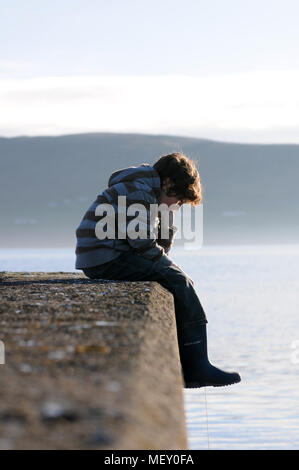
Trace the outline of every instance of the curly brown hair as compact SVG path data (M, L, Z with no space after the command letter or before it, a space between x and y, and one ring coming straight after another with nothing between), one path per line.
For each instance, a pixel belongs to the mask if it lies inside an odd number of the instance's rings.
M167 192L167 197L175 196L180 200L180 204L189 203L193 206L199 205L202 201L202 187L199 173L196 166L197 162L192 160L181 152L176 152L159 157L153 166L158 173L161 179L161 188L165 179L169 178L173 184Z

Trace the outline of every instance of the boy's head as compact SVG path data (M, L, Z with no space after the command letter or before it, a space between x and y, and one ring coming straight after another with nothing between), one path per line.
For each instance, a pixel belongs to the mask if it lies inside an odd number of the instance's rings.
M180 205L185 203L189 203L193 206L199 205L202 200L202 189L200 179L200 175L196 167L196 163L180 152L164 155L158 159L153 166L160 176L161 181L162 199L160 202L164 202L169 205L178 203Z

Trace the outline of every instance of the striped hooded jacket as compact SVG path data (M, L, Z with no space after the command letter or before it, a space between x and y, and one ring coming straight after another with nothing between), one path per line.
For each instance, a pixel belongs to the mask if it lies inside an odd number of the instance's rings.
M108 186L95 200L88 209L76 230L77 243L76 248L76 261L75 268L80 269L100 265L116 258L126 251L132 250L136 254L155 261L165 254L167 255L173 243L174 236L178 228L172 225L173 217L170 217L169 235L168 239L161 239L160 213L155 217L154 222L150 218L150 204L159 204L159 198L161 191L161 179L156 170L150 164L144 163L139 166L133 166L115 171L109 178ZM140 238L132 239L127 235L124 239L118 238L117 223L118 196L126 196L126 207L134 203L142 204L146 209L147 218L144 222L147 227L147 238ZM94 215L98 204L108 204L113 206L115 213L115 235L114 239L105 238L101 239L96 236L96 224L107 214L99 215ZM125 217L127 224L139 214ZM153 232L154 227L157 231Z

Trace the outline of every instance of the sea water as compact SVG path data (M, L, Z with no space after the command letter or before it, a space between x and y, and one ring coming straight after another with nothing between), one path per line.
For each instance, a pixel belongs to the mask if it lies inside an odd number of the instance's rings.
M217 388L209 387L198 389L184 390L184 397L189 449L299 449L299 245L269 246L207 246L187 249L173 248L170 257L192 278L208 319L207 325L209 358L214 365L228 371L237 370L242 378L241 383L226 387ZM0 250L0 270L21 271L74 271L74 249Z

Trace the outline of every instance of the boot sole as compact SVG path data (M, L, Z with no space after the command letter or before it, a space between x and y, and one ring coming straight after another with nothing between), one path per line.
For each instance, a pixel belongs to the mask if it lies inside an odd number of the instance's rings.
M241 380L230 382L232 383L220 384L212 384L214 383L201 384L194 382L196 383L187 383L184 388L200 388L209 386L218 387L223 387L235 384L240 382L242 380L240 379Z

